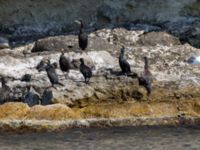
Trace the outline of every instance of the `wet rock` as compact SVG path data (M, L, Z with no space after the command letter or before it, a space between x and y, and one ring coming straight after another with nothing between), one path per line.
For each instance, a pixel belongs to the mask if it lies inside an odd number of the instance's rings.
M160 45L169 46L176 45L180 45L180 43L179 39L165 32L151 32L149 33L148 33L141 35L139 39L136 43L136 45L147 46L153 46Z
M0 49L9 48L10 47L9 44L9 40L7 38L1 37L0 38Z

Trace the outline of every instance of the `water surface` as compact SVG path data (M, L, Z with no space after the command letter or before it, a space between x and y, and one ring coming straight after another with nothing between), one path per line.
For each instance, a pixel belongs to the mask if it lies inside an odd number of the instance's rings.
M90 129L71 129L67 131L58 133L34 133L22 134L0 133L0 150L63 150L68 150L72 149L77 150L111 150L109 149L116 150L175 150L200 150L200 127L122 127L120 128L108 128L98 129L94 128Z

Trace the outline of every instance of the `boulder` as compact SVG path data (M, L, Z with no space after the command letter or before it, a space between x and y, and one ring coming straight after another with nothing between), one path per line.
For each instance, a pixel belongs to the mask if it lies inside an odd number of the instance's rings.
M75 45L75 40L74 42L75 37L73 36L58 36L56 37L50 37L38 40L39 41L36 41L31 51L33 52L37 52L52 51L61 51L59 50L63 49L67 51L69 51L70 47L74 45Z
M160 32L152 32L146 33L140 36L140 37L136 43L136 45L145 46L151 46L162 45L167 46L180 45L180 43L179 39L173 36L174 35L167 34L169 33L158 31Z

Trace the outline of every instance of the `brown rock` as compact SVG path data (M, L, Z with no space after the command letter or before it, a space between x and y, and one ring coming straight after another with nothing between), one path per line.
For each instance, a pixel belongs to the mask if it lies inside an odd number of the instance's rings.
M21 103L14 103L8 102L10 103L6 103L2 105L0 105L0 111L1 109L0 118L1 120L6 119L6 120L15 119L23 119L29 110L30 109L27 104Z
M79 115L77 114L71 109L65 105L61 104L53 104L55 105L42 106L38 105L31 108L26 117L28 119L46 120L59 120L72 119L79 118Z

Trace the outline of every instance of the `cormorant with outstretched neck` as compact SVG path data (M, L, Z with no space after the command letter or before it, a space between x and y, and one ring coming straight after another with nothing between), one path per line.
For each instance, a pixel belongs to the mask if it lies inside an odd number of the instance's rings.
M87 48L88 42L88 36L86 32L85 33L84 28L83 21L81 20L75 20L76 23L80 24L80 28L78 38L79 42L79 46L81 50L85 50Z
M47 60L46 64L47 62L47 64L45 68L47 73L47 75L52 85L53 88L55 84L60 84L58 85L65 86L63 84L59 82L59 79L55 69L55 66L49 62L51 61L49 60Z
M11 91L10 87L6 85L6 81L4 77L1 78L2 87L0 89L0 103L3 103L7 101L7 99L8 101L10 97L9 96L9 95Z
M139 77L138 76L139 85L143 86L147 91L147 92L148 97L151 93L152 89L152 75L150 71L149 70L149 66L148 59L145 55L144 60L144 70L143 74Z
M82 58L80 58L80 63L81 61L80 67L80 71L83 75L85 80L85 83L88 84L90 79L92 76L92 69L86 65L85 66L84 59Z
M131 73L130 65L127 61L124 56L124 53L125 49L123 45L120 52L119 61L119 63L122 73L125 74Z
M64 52L62 48L60 58L59 60L60 68L62 71L63 72L67 72L68 75L70 68L70 63L69 59L64 56Z

